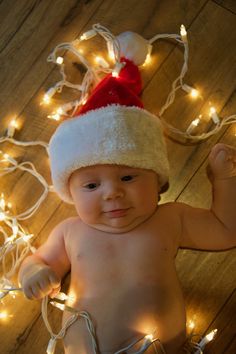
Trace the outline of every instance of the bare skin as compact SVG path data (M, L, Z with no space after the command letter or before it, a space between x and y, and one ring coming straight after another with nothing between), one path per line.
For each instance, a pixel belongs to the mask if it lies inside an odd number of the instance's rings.
M181 353L181 349L186 339L186 321L184 303L175 268L175 257L179 247L207 250L225 250L236 246L236 223L235 218L236 192L236 149L219 143L212 151L209 157L210 167L210 179L213 184L213 201L211 210L198 209L179 203L169 203L157 206L159 188L157 176L151 171L129 168L122 166L106 165L94 166L77 170L70 178L70 189L79 217L67 219L55 228L45 244L41 246L33 256L27 257L20 269L19 278L27 298L41 298L47 295L55 295L59 290L62 277L71 269L71 280L69 292L74 298L68 301L68 305L80 311L86 311L90 314L94 324L100 352L104 354L111 354L126 346L134 340L150 333L159 338L167 354ZM84 320L80 319L69 328L64 339L65 352L69 354L92 354L91 339L86 328ZM63 323L71 314L65 310L63 318ZM153 345L147 350L148 354L156 353ZM163 353L159 347L158 353Z

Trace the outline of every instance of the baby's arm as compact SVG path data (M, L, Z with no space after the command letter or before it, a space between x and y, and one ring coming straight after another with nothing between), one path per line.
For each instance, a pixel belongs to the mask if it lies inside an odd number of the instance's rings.
M60 289L61 278L70 270L70 262L67 255L64 242L64 238L66 222L63 222L54 228L48 239L33 255L27 257L23 262L20 268L18 276L19 282L27 298L32 299L34 298L39 299L47 295L54 296Z
M210 210L194 208L183 204L179 204L179 209L182 222L182 234L180 238L180 247L208 250L222 250L236 247L236 148L222 144L217 144L212 150L209 157L209 178L212 184L213 194L212 206Z

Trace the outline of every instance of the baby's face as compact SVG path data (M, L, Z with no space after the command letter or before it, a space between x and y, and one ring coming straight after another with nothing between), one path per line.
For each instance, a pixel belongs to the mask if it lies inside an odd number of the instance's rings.
M155 211L157 207L159 186L157 174L153 171L116 165L96 165L89 167L81 168L72 174L69 181L69 188L78 214L82 221L88 225L102 231L116 233L128 232L149 218Z

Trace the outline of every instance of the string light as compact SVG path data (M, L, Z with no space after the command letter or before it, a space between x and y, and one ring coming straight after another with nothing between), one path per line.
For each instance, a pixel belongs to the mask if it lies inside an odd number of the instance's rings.
M109 68L109 65L104 58L100 57L101 56L96 56L95 61L95 62L101 66L101 67L105 68Z
M201 118L196 118L196 119L192 121L188 128L187 127L186 133L190 135L195 128L199 125L200 119Z
M57 64L62 65L64 61L63 57L59 57L61 56L57 57L56 62Z
M16 129L18 128L18 125L16 119L12 119L8 127L7 132L7 136L9 137L13 137Z
M2 320L6 320L8 317L8 313L5 311L1 312L0 313L0 319Z
M216 329L213 330L202 339L199 344L198 344L201 349L204 349L206 345L207 344L211 341L213 340L216 335L218 330Z
M213 107L210 107L210 111L209 114L215 124L219 124L220 122L220 120L215 108L216 107L211 106Z
M96 37L97 32L93 29L91 30L90 30L86 32L82 35L81 35L80 39L81 41L86 40L87 40L94 37L95 35Z
M181 38L184 43L188 42L187 41L187 32L185 26L182 24L181 23L180 32Z
M47 105L50 104L51 100L51 99L54 95L56 93L57 89L56 87L53 87L49 89L45 94L43 98L43 102L41 102Z
M124 66L124 63L116 63L116 64L112 72L112 76L116 78L120 77L119 76L119 74L121 70Z
M151 59L151 54L148 53L147 55L144 63L143 66L149 65L150 64L152 60Z
M196 89L186 84L185 83L182 87L182 89L188 93L189 93L192 98L198 98L199 96L199 91Z

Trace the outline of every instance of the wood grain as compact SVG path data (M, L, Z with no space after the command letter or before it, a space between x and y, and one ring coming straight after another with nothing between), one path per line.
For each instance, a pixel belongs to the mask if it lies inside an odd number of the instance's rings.
M178 33L181 22L187 26L190 46L190 59L186 82L194 85L201 90L204 99L192 103L187 95L183 94L178 95L174 105L165 113L165 119L180 128L185 129L196 115L207 111L210 101L215 104L222 117L236 112L236 98L235 94L236 74L235 57L236 53L235 8L235 1L185 0L140 0L89 0L54 0L49 2L45 0L14 1L10 0L1 0L0 5L0 105L1 109L0 134L4 132L12 116L16 115L23 128L16 133L16 139L27 141L34 140L48 141L58 124L45 118L52 108L40 106L40 101L44 92L60 78L57 68L46 61L51 50L59 43L73 40L96 22L108 27L115 35L127 30L136 31L148 39L158 33ZM187 309L188 319L194 319L196 324L196 332L202 334L215 327L219 329L217 339L209 345L205 352L209 354L236 354L235 327L235 250L217 253L180 250L176 260L178 272L183 288ZM208 155L212 146L219 140L235 146L235 127L230 127L203 143L194 145L180 145L167 137L167 144L171 167L170 188L162 197L162 202L176 200L188 203L195 206L208 207L211 201L210 185L206 177L205 171ZM4 301L12 315L7 322L0 326L0 352L6 354L34 352L38 354L44 353L49 337L40 315L40 303L36 301L28 301L20 293L16 299L8 298ZM178 75L182 64L183 50L172 41L160 41L153 45L152 65L141 69L143 80L143 100L146 108L156 114L164 102L169 91L171 83ZM57 196L51 193L36 214L23 224L36 236L35 244L36 248L45 241L53 227L59 222L75 213L74 208L61 202ZM0 192L4 191L19 213L29 207L42 192L42 188L35 179L25 173L18 172L0 179ZM0 149L11 154L20 161L32 160L49 183L50 174L47 156L42 148L28 148L16 147L6 143ZM97 37L84 47L92 62L95 54L105 54L105 46L101 39ZM58 309L49 308L50 320L55 331L60 328L61 313ZM64 90L62 95L55 95L55 104L68 101L78 93L70 90ZM67 72L78 82L81 78L81 72L72 65ZM211 124L208 117L202 124L201 130L208 129ZM62 345L58 345L56 353L63 353ZM64 287L70 280L68 275Z

